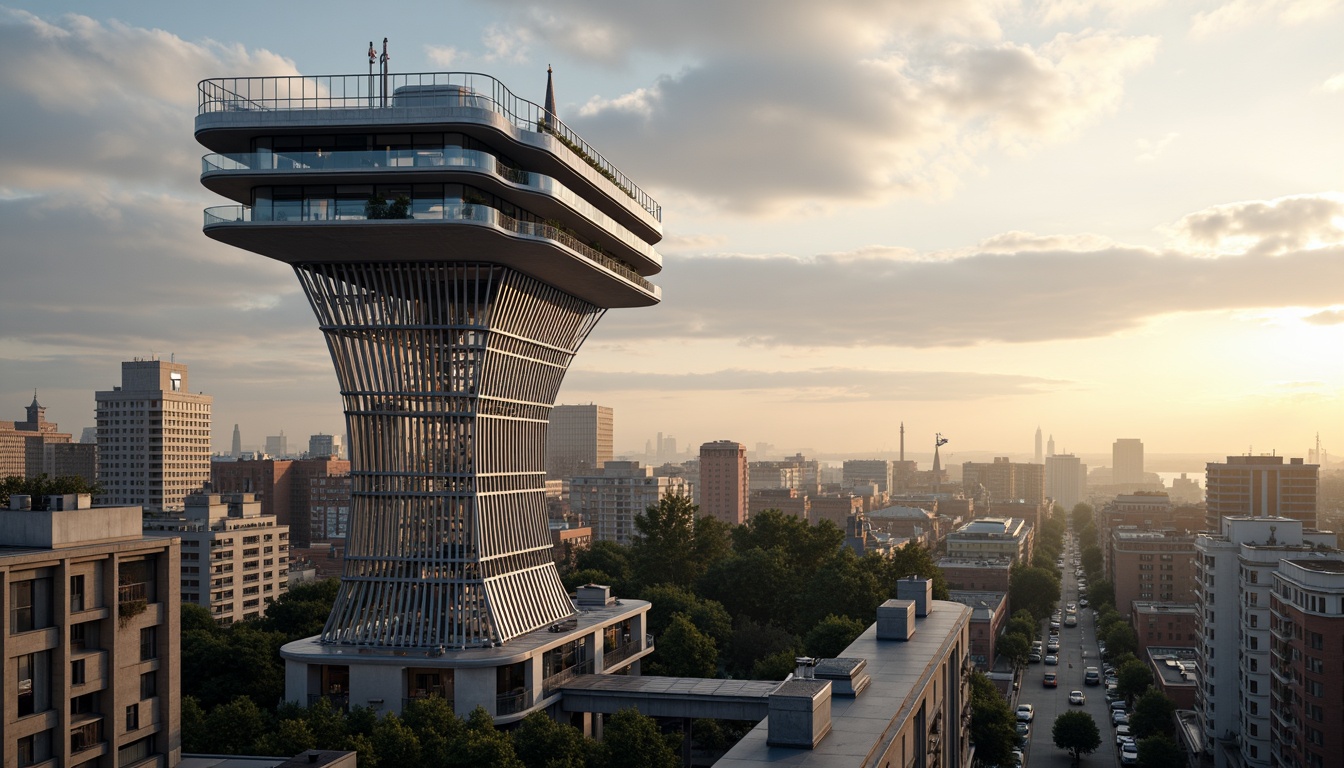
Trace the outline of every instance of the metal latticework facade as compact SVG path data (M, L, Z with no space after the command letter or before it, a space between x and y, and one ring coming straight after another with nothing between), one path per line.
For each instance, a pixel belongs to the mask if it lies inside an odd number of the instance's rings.
M478 647L500 643L570 616L574 610L553 563L544 496L546 432L549 414L571 358L605 310L498 264L453 262L295 264L295 269L327 339L343 395L350 443L352 502L344 571L337 600L322 634L322 642L390 647Z

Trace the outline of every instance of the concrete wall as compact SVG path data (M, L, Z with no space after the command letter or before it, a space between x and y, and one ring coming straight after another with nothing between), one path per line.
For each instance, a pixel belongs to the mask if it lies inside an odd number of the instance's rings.
M141 538L141 507L101 507L96 508L56 511L0 511L0 545L47 549L71 547L96 541L127 541Z

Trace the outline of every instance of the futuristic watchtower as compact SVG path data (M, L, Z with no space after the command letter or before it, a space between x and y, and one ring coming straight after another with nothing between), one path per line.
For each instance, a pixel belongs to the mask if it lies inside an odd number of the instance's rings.
M201 81L195 135L213 153L203 158L202 184L239 204L206 210L206 236L292 265L325 336L340 384L350 442L352 497L344 571L339 594L318 644L376 649L464 649L493 647L570 618L576 611L554 568L544 500L547 419L569 362L607 308L650 306L660 301L660 290L645 278L660 271L661 210L655 202L544 107L521 99L489 76L468 72L371 76L228 78Z

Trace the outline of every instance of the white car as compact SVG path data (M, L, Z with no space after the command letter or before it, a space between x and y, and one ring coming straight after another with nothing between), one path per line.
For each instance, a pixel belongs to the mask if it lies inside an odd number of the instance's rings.
M1021 704L1017 707L1016 714L1016 720L1031 723L1034 718L1034 707L1030 704Z
M1121 725L1116 728L1116 742L1117 748L1121 747L1127 741L1133 741L1132 733L1129 725Z
M1126 712L1117 710L1112 712L1112 725L1116 727L1123 725L1128 725L1129 721L1129 717Z
M1121 747L1120 758L1121 765L1132 765L1138 763L1138 749L1136 743L1130 742L1125 744Z
M1069 703L1072 704L1082 705L1086 703L1086 695L1080 690L1072 690L1069 695Z

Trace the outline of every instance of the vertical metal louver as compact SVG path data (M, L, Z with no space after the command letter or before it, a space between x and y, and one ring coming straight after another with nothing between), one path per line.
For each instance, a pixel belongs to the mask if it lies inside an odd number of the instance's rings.
M342 391L350 443L352 502L344 571L337 599L321 637L327 643L416 648L468 648L500 643L570 616L574 612L552 560L544 497L546 431L550 411L571 358L605 310L499 265L454 262L299 264L294 266L327 340Z

